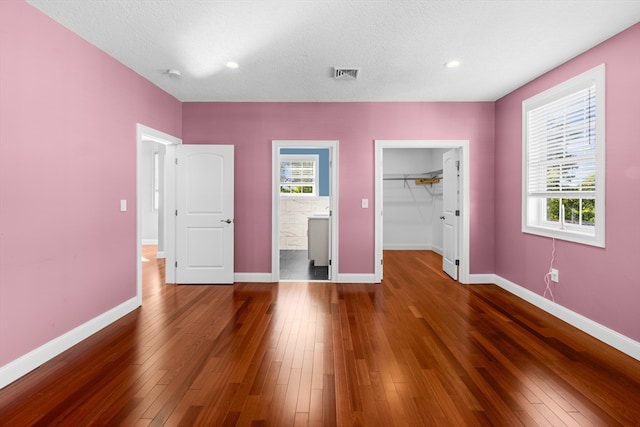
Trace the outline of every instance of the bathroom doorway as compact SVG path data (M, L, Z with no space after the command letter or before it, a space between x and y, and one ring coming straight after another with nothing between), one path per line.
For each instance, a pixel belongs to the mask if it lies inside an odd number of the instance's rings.
M337 141L273 141L273 224L272 275L274 281L332 281L337 271L337 205L336 201L337 183Z

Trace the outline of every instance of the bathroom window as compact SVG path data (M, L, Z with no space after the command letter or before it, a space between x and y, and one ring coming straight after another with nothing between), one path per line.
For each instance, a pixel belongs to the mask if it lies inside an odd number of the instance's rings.
M604 247L605 217L604 213L605 143L605 67L601 65L561 84L524 101L523 106L523 202L522 231L529 233L596 246Z
M280 195L288 197L300 197L317 196L318 178L318 155L280 155Z

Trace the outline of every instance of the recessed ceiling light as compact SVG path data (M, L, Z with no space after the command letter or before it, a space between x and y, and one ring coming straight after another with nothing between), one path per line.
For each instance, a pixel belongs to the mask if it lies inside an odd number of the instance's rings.
M458 60L452 60L448 62L443 65L447 68L456 68L460 66L461 64L462 63Z
M239 66L239 64L235 62L231 61L230 61L225 64L227 68L233 69L237 69Z

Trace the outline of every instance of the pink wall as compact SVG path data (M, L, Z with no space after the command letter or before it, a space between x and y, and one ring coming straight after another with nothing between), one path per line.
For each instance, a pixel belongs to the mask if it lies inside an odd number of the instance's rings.
M536 293L544 294L543 277L549 267L552 244L551 239L521 234L521 102L527 98L602 63L606 65L606 249L598 248L556 240L556 267L560 272L560 284L553 286L556 302L568 308L635 340L640 341L640 212L640 23L636 25L496 102L496 144L495 148L496 186L496 256L495 273Z
M179 136L181 131L181 103L21 0L1 0L0 8L0 367L135 296L136 291L135 230L135 202L136 122ZM127 199L130 207L126 213L119 212L119 199Z
M470 140L471 222L471 273L492 273L494 269L494 209L493 205L494 129L494 103L184 103L183 108L183 143L235 144L236 150L236 217L236 272L271 272L271 154L272 140L339 140L339 273L374 274L374 139L466 139ZM361 198L369 198L371 208L362 210L360 203Z
M374 199L374 139L470 139L471 199L471 273L495 273L541 295L545 289L541 280L549 265L551 241L520 233L521 136L521 100L605 61L607 69L607 248L601 249L557 241L556 263L562 283L554 288L557 302L636 340L640 340L640 283L637 267L640 260L640 223L635 217L640 210L640 24L494 103L181 103L20 0L0 0L0 367L135 296L135 123L141 123L180 137L187 143L227 143L236 145L236 272L263 273L271 270L271 140L276 139L331 139L340 140L340 273L372 274L374 270L374 209L360 209L360 198ZM119 213L119 199L129 200L129 212Z

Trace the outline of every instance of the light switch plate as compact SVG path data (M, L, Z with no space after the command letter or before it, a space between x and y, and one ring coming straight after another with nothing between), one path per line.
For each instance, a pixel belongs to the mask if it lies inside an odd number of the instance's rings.
M125 212L127 209L127 201L125 200L120 200L120 210L121 212Z
M362 198L362 208L368 208L368 199L364 198L363 200Z

